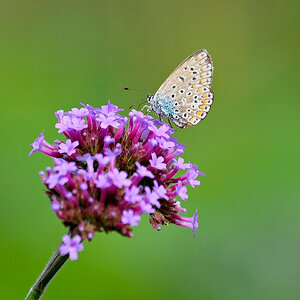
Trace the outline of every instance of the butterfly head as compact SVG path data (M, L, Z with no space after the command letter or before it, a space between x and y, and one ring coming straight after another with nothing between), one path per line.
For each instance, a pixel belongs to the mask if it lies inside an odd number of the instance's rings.
M155 95L150 95L147 97L147 102L151 105L152 102L153 104L154 96Z

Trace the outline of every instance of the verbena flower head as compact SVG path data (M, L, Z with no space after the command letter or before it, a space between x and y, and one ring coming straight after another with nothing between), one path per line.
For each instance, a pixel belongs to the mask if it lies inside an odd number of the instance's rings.
M57 216L69 230L69 235L65 236L61 248L61 255L69 254L74 259L78 258L75 252L82 250L81 241L86 239L91 240L97 230L107 232L116 231L125 236L132 237L132 227L138 225L142 214L147 214L152 225L155 229L160 230L162 225L174 224L192 229L194 236L198 226L197 210L193 217L184 217L179 214L187 212L181 205L179 199L184 200L188 198L186 186L190 184L193 188L201 183L196 178L204 173L199 172L197 166L190 163L184 163L183 158L179 157L184 151L184 146L179 144L177 140L172 137L173 130L168 124L155 120L139 111L132 110L127 118L120 115L121 109L109 103L97 109L85 104L81 109L75 108L67 112L60 110L55 114L59 122L55 126L61 134L65 135L66 140L56 140L52 145L45 141L43 132L32 144L33 150L29 153L41 152L54 158L54 167L40 173L42 180L46 187L46 192L50 199L52 209ZM187 170L183 176L175 175L181 170Z

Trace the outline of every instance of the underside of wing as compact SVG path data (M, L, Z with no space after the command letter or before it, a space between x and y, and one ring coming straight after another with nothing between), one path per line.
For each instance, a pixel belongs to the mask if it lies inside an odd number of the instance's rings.
M195 125L205 118L213 102L214 96L211 86L213 71L213 64L210 56L207 51L207 50L203 49L194 53L185 59L171 74L160 87L154 96L155 99L168 99L174 104L174 112L169 118L179 127L184 128L188 125Z

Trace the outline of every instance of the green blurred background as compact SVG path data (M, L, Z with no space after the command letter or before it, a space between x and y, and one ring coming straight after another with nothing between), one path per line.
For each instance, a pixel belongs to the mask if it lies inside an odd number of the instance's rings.
M300 299L299 174L299 101L296 95L299 85L299 1L218 1L120 1L22 1L0 0L0 85L2 126L0 228L1 237L0 264L0 299L22 299L60 242L65 229L51 210L37 172L52 164L50 159L38 153L28 159L29 145L44 128L46 139L50 142L59 137L55 128L54 112L59 109L69 110L83 102L99 107L110 100L128 111L128 106L141 98L139 93L121 91L123 87L142 88L153 93L175 67L188 55L201 48L206 48L212 56L215 68L213 87L215 94L215 102L206 120L197 127L176 131L175 137L188 146L184 158L197 164L206 175L200 187L189 191L189 200L184 204L191 216L198 207L199 215L199 230L195 240L189 230L172 226L166 227L160 232L153 231L146 218L134 231L134 239L128 239L115 234L97 234L92 243L86 243L78 261L68 262L50 285L43 299L201 299L205 300L244 299Z

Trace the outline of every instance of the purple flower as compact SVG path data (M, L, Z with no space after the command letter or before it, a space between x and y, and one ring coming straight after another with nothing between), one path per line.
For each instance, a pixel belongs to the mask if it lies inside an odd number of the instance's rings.
M134 116L142 120L143 121L147 121L145 122L153 120L153 117L149 115L143 115L145 114L141 111L137 111L139 110L132 109L130 113L129 114L131 117Z
M55 200L53 200L51 204L51 208L54 212L58 212L60 208L60 203Z
M140 203L139 201L139 204L141 208L144 213L151 214L155 213L156 210L153 208L151 204L146 202L143 199Z
M151 131L155 133L157 137L162 137L167 139L169 138L169 134L168 134L170 127L169 125L165 124L164 124L159 128L158 128L154 125L150 125L149 128Z
M73 196L72 192L67 192L65 195L66 199L70 200Z
M192 218L192 229L194 237L195 237L197 229L198 229L198 211L196 208L196 211L193 217Z
M64 116L58 121L60 122L56 124L55 127L59 129L58 133L63 133L64 131L68 131L70 127L72 124L71 119L70 117L65 115L66 116Z
M78 252L83 250L84 247L82 243L81 244L81 239L79 235L77 235L72 238L67 234L62 238L63 243L60 247L59 249L60 251L60 255L63 256L69 254L70 261L71 260L77 260L78 258Z
M184 159L181 157L179 157L178 160L174 159L173 162L174 160L174 166L178 168L179 169L186 170L184 169L188 169L192 166L191 165L190 163L184 163Z
M55 112L55 116L56 116L59 122L61 121L64 115L64 111L62 110L57 110L59 111Z
M92 118L93 118L98 114L100 109L99 108L95 108L91 106L88 104L80 103L82 106L88 110L88 115L86 115Z
M74 117L71 118L71 123L69 124L69 128L72 129L77 130L79 131L84 129L88 127L88 126L85 122L85 120L80 118Z
M125 189L125 193L124 200L125 200L131 203L136 203L141 201L142 197L143 196L139 194L140 190L138 187L134 186L131 188L127 188Z
M106 115L114 115L119 112L122 111L123 111L123 109L119 109L118 106L114 105L110 103L110 100L108 100L108 105L103 105L101 108L101 112Z
M88 109L84 108L79 108L81 109L76 108L72 108L71 113L72 111L72 115L78 118L84 117L88 115Z
M109 135L107 135L106 137L105 135L104 142L106 145L110 145L111 143L115 143L115 139L113 138Z
M167 164L163 163L164 159L162 156L158 157L157 157L156 153L152 153L151 155L152 159L150 159L150 165L154 168L161 170L165 170L166 169L166 165Z
M177 194L181 199L185 201L188 197L187 192L187 188L184 186L183 186L181 181L180 180L176 186L176 190Z
M129 210L124 210L122 216L121 220L123 224L128 224L132 226L137 226L139 221L141 220L141 219L140 215L135 215L133 210L131 209Z
M104 166L108 164L110 160L109 157L105 156L104 157L102 153L99 153L95 155L95 158L99 165L100 166Z
M114 116L106 116L103 114L99 114L98 117L98 122L99 120L101 124L101 128L105 129L109 127L110 126L115 127L113 128L118 128L120 125L116 117Z
M94 238L94 233L93 232L89 232L87 236L88 240L92 240L93 236Z
M121 171L121 172L117 169L115 168L114 170L108 173L108 177L112 180L112 183L116 186L120 188L124 186L126 187L131 185L131 180L129 179L127 179L127 174L125 171Z
M140 176L145 177L154 178L154 176L151 171L150 171L144 166L143 166L138 162L136 162L136 166L138 167L136 171Z
M88 187L87 183L83 182L80 184L80 189L84 191L85 191L89 188Z
M72 142L69 138L64 145L64 143L59 144L59 148L61 148L57 151L60 153L68 153L66 154L70 156L76 152L75 148L79 145L79 143L78 141Z
M145 193L146 198L148 201L149 202L153 205L154 205L158 208L160 208L161 205L159 201L157 200L161 197L155 192L151 191L149 187L148 188L146 185L145 190L146 195Z
M149 140L149 142L152 147L156 147L154 146L158 145L158 143L157 139L156 139L153 138Z
M110 186L111 184L110 180L108 179L106 175L102 174L100 174L97 179L94 180L96 187L100 188L103 189L101 188L106 188Z
M34 148L30 151L29 155L30 157L33 153L41 151L43 145L44 139L44 129L36 140L35 138L35 141L30 145Z
M105 155L111 160L113 160L122 153L121 145L119 144L117 144L113 151L108 148L105 149Z
M176 224L179 226L191 228L193 232L194 238L196 233L196 232L198 228L198 212L197 209L193 217L191 218L181 216L177 215L175 216L177 220Z
M163 185L158 185L158 183L155 179L154 181L154 185L153 189L155 193L160 197L158 198L164 198L162 199L168 200L167 191L164 187Z
M198 176L199 172L197 166L193 165L191 169L187 171L187 180L190 185L194 188L196 188L194 187L200 185L200 181L199 180L195 180Z
M163 149L169 150L174 148L175 147L175 143L171 141L167 140L163 138L157 138L159 146Z
M48 185L49 189L53 189L56 185L61 185L61 186L68 182L68 178L60 175L61 174L54 174L56 173L52 174L47 178L46 182Z
M69 172L73 172L77 170L77 166L76 166L75 162L68 162L62 159L58 159L55 168L54 166L54 170L58 172L59 175L65 175Z

